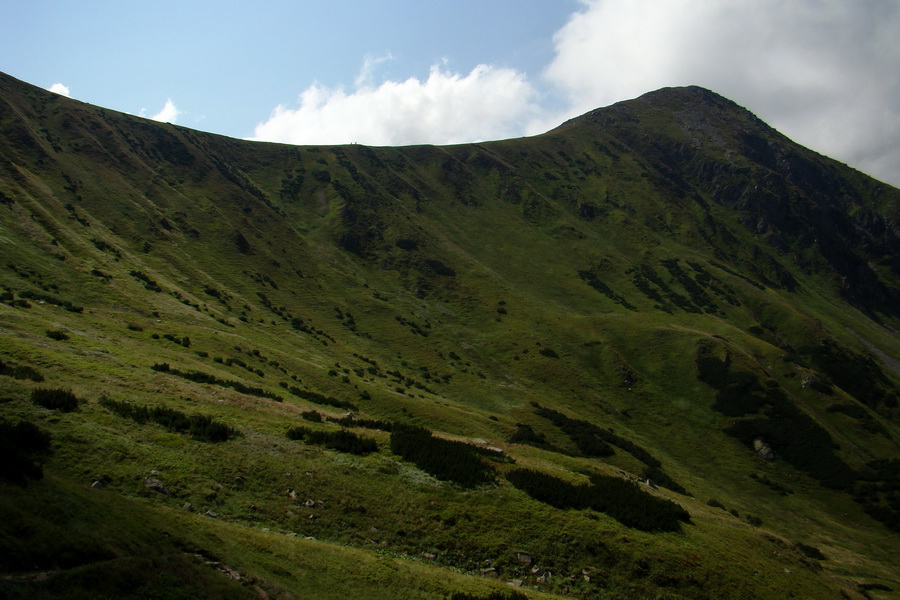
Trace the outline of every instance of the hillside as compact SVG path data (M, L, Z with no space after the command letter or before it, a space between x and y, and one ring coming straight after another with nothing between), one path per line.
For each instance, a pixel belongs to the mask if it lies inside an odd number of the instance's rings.
M0 75L0 424L7 462L0 486L0 594L12 598L520 598L900 598L900 367L900 191L789 141L738 105L701 88L664 89L587 114L537 137L443 147L289 146L236 140L97 108Z

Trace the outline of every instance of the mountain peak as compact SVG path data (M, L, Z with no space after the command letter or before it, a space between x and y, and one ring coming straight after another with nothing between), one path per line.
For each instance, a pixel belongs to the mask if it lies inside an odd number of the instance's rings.
M654 126L660 126L664 120L679 124L683 128L693 129L702 125L706 128L715 123L728 129L763 128L769 132L775 132L751 112L733 101L711 90L698 86L686 86L682 87L668 87L649 92L633 99L621 101L606 107L601 107L565 122L557 130L580 124L597 124L605 126L612 126L631 123Z

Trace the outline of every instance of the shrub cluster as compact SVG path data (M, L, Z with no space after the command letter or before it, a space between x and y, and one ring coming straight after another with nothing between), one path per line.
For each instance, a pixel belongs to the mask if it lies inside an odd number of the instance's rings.
M532 469L516 469L506 475L510 483L534 499L559 509L589 509L605 513L626 526L646 531L679 531L682 522L689 522L690 516L680 505L644 492L632 481L598 474L591 477L589 484L575 484Z
M646 465L643 477L678 493L687 494L686 490L661 469L661 462L640 446L608 430L597 426L587 421L573 419L560 412L535 404L535 414L549 420L562 430L572 441L583 455L589 457L602 457L614 455L613 445L627 452Z
M331 422L336 423L344 427L357 427L388 432L392 432L396 425L394 422L385 421L376 419L366 419L356 418L349 416L338 418L328 417L327 420Z
M656 308L671 313L673 305L687 312L696 313L703 312L698 308L686 297L673 290L656 272L650 265L642 265L637 269L631 270L634 285L639 290L649 299L657 303Z
M852 352L830 340L823 340L820 344L802 349L801 354L809 356L819 369L828 375L835 384L864 404L872 408L882 405L892 408L898 406L898 394L875 360L868 356Z
M301 440L309 444L319 445L334 450L351 454L362 455L377 451L377 444L375 440L345 430L329 431L315 430L303 427L293 427L287 431L287 437L292 440Z
M509 437L508 442L513 443L527 444L535 447L554 452L560 452L554 447L546 440L546 436L542 433L535 432L531 426L527 424L517 423L515 432Z
M347 410L358 410L356 406L348 401L341 400L312 391L307 390L303 390L295 386L290 386L285 388L293 395L316 404Z
M462 592L455 592L450 596L449 600L528 600L528 596L521 592L513 590L507 591L492 591L485 595L479 595Z
M23 365L17 366L10 366L0 359L0 375L9 376L19 380L30 380L36 382L43 382L45 377L32 367Z
M239 435L238 431L205 415L188 415L179 411L163 407L155 407L139 406L102 397L99 402L105 408L123 417L131 419L140 424L151 422L156 423L171 431L189 434L194 440L209 442L224 442Z
M466 443L447 440L436 437L429 430L417 427L395 424L390 439L390 448L393 453L414 464L421 469L441 480L453 482L464 487L473 487L494 481L494 469L482 459L488 451Z
M250 386L238 381L221 379L213 375L199 371L182 371L173 368L167 363L156 363L151 367L154 371L166 373L184 378L197 383L213 385L218 385L231 388L241 393L270 399L280 402L284 400L276 394L255 386Z
M165 333L161 337L169 341L180 345L184 347L190 347L191 343L189 337L185 336L179 337L173 334Z
M57 341L64 341L70 338L69 337L68 334L61 330L50 329L45 332L47 337Z
M52 295L33 291L25 291L18 294L22 298L40 301L57 306L59 306L70 312L80 313L84 310L83 306L77 306L73 304L68 300L64 300Z
M69 390L63 389L37 388L32 390L31 397L32 402L48 409L57 410L64 412L71 412L77 409L78 405L78 398Z
M856 478L856 473L834 453L835 445L829 434L811 418L792 405L782 408L774 418L757 418L737 421L724 431L752 448L754 440L763 439L774 449L777 455L795 467L807 473L828 487L840 489L849 489Z
M637 308L626 300L622 295L615 292L594 273L586 270L578 270L578 276L590 286L607 297L614 302L629 310L637 310Z
M0 419L0 454L3 458L0 462L0 479L23 485L29 480L39 480L44 476L40 462L50 449L51 436L30 422L21 421L14 424Z
M128 274L139 281L140 281L147 290L155 292L161 292L162 290L161 286L153 279L141 271L137 270L131 270Z
M537 415L549 420L562 430L571 440L582 455L589 457L607 457L616 454L614 450L604 439L604 431L598 427L589 422L570 418L560 412L537 405L535 411Z
M782 402L786 399L779 388L764 389L755 375L749 372L731 370L728 358L724 360L712 355L712 346L708 344L700 344L695 361L699 379L717 390L716 400L712 408L727 416L741 416L758 413L765 405Z
M880 521L889 529L900 532L900 459L884 459L866 463L870 471L862 474L861 480L856 483L854 491L854 500L862 505L867 514Z
M822 553L820 549L814 546L802 543L798 543L794 545L799 551L809 558L817 560L827 560L827 557Z
M764 389L752 373L731 371L729 362L711 355L711 347L701 344L696 359L699 379L719 390L716 403L712 406L727 416L739 416L757 412L765 407L765 416L736 421L724 431L751 447L756 439L765 440L780 457L797 468L806 472L827 486L847 490L856 478L856 473L834 453L835 445L829 434L810 417L796 406L783 390L777 384Z
M30 308L31 304L24 299L16 299L13 291L8 289L0 292L0 301L8 304L12 306L23 308Z

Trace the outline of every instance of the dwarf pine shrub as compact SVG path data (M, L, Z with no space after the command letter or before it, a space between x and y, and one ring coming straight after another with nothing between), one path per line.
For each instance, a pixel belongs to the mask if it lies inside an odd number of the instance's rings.
M301 441L310 444L323 446L329 449L351 454L362 455L377 451L377 442L373 439L361 436L345 430L331 431L314 430L302 427L292 427L287 432L287 437L292 440Z
M69 390L63 389L37 388L32 391L31 398L32 402L48 409L64 412L70 412L76 410L78 406L78 398Z
M447 440L436 437L427 429L409 426L399 426L395 424L394 429L391 434L390 447L393 453L415 464L421 469L439 479L456 483L464 487L473 487L494 481L494 469L483 461L479 454L485 454L485 450L466 443Z
M40 462L50 449L51 436L29 421L22 421L15 423L0 420L0 471L0 479L22 485L29 480L40 480L43 476L42 466Z

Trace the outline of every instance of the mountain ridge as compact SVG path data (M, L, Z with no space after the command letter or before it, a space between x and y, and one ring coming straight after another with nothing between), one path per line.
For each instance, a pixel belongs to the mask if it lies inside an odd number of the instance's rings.
M877 586L897 588L894 557L884 551L896 538L899 380L878 356L899 354L895 239L898 191L794 144L733 103L702 88L656 92L588 114L534 138L438 147L295 146L242 141L107 111L0 77L0 206L6 263L0 272L4 418L36 424L54 437L44 481L5 489L11 498L52 507L54 493L93 509L63 512L72 523L89 523L107 500L86 490L94 478L105 486L127 545L89 535L98 556L157 561L189 549L245 571L269 595L372 595L432 598L464 590L486 597L494 577L522 582L529 596L710 597L744 589L745 597L891 595ZM333 576L307 588L291 570L327 568L295 553L322 541L334 566L391 555L408 574L425 554L439 572L466 572L453 586L435 584L441 575L419 573L401 590L373 569L347 589ZM663 521L669 533L648 532L595 497L606 478L654 480L660 489L636 488L685 508L689 523ZM439 438L503 450L480 457L495 483L470 488L441 479L441 469L409 449L433 443L448 457L462 451L422 435L422 426ZM15 529L4 529L7 548L26 549L33 569L62 567L66 539L34 512L4 504L11 523L30 523L40 543L26 545ZM193 440L158 424L126 421L140 406L207 415L243 436L216 444ZM3 563L9 594L52 596L52 586L21 578L27 566ZM79 398L78 410L64 414L33 399L43 385L66 386ZM142 528L122 514L143 514L178 544L141 547ZM337 449L340 430L371 440L377 450L361 457ZM558 477L571 496L543 497L546 476ZM260 555L261 536L296 563ZM259 528L318 538L296 543ZM227 532L237 541L225 549L210 541ZM103 572L102 560L79 564L86 573ZM249 585L228 585L231 594L254 593ZM14 375L38 371L47 384ZM97 588L69 573L87 595ZM144 487L149 476L172 493Z

